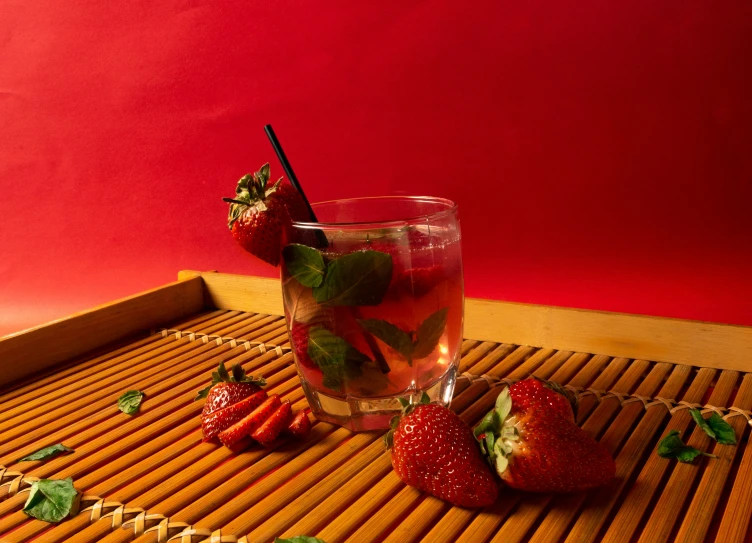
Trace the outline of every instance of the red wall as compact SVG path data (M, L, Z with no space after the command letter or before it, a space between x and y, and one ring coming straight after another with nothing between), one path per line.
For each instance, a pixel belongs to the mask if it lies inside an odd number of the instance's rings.
M432 194L456 199L462 214L467 295L517 301L680 317L752 325L752 224L749 213L752 200L752 5L749 1L479 2L404 2L95 1L0 0L0 335L173 280L180 268L271 275L277 272L243 253L226 231L224 195L232 195L236 178L274 157L261 127L272 122L311 200L392 193Z

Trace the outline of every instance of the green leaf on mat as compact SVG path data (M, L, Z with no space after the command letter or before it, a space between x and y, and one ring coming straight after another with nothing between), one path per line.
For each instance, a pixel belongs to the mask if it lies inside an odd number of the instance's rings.
M144 392L137 390L129 390L118 399L118 407L123 413L131 415L138 411L142 400L145 395Z
M19 460L19 462L26 461L45 460L53 457L61 453L70 452L74 452L74 450L62 444L57 444L43 448Z
M701 411L697 409L690 409L690 413L695 421L705 432L709 436L721 444L733 445L737 443L734 429L720 416L714 411L708 419L703 418Z
M697 456L702 455L715 458L715 455L703 452L685 444L681 439L677 430L672 430L667 436L663 438L659 444L657 452L659 456L666 458L674 458L684 463L691 463Z
M71 477L63 480L40 479L32 484L29 496L23 508L24 513L42 521L56 523L70 515L77 498L78 492L74 489Z

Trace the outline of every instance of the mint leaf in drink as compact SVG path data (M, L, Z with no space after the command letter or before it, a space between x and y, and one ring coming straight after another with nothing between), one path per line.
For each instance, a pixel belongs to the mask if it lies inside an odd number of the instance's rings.
M144 392L137 390L129 390L118 398L118 407L123 413L131 415L138 411L142 400L145 395Z
M368 332L398 352L407 359L409 365L412 366L412 358L414 346L410 335L395 325L384 320L376 319L362 319L357 322Z
M289 244L283 249L282 253L286 268L289 274L306 287L317 287L321 285L324 280L324 275L326 270L326 266L321 252L305 245L297 244Z
M41 479L32 484L29 496L22 511L30 516L43 521L55 523L60 521L70 515L76 501L78 493L74 487L71 478L61 480Z
M371 360L345 340L322 327L313 327L309 332L309 338L307 351L312 360L317 364L324 374L323 385L333 390L341 390L343 382L347 379L361 376L361 366Z
M699 450L685 444L681 439L677 430L672 430L659 444L657 452L659 456L666 458L674 458L683 463L691 463L697 456L702 455L715 458L716 456Z
M417 338L414 345L413 358L423 358L431 354L436 347L440 338L444 331L446 325L447 319L448 308L442 308L432 314L424 320L417 330Z
M697 409L690 409L690 413L695 421L705 432L709 436L713 439L722 444L735 445L737 442L734 429L714 411L708 419L703 418L701 411Z
M275 538L273 543L327 543L323 540L315 537L305 536L294 536L292 537L283 539L281 538Z
M26 461L45 460L51 458L61 453L70 452L75 452L74 450L62 444L57 444L43 448L17 461L20 462Z
M392 276L392 255L378 251L367 250L354 252L329 261L326 268L324 279L320 286L312 288L313 297L318 303L329 306L372 306L380 304L389 286Z

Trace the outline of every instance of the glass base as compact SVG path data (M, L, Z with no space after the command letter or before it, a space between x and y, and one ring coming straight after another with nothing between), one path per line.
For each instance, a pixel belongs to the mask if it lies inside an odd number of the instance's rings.
M431 402L439 403L446 406L450 403L455 385L457 369L456 365L452 365L442 377L422 389L408 390L402 395L385 398L361 398L350 396L344 399L327 395L310 387L308 383L301 379L305 394L314 416L319 420L336 424L354 431L365 431L385 429L389 429L391 420L395 416L401 414L402 408L397 398L403 398L413 402L418 402L424 391L429 397Z

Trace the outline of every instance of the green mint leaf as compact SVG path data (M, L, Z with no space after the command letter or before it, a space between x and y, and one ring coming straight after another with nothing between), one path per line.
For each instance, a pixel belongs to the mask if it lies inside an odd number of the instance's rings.
M307 536L294 536L292 537L283 539L279 538L275 538L274 543L327 543L323 540L318 538Z
M716 458L713 454L705 453L685 444L681 439L677 430L673 430L663 438L659 444L657 452L659 456L666 458L674 458L684 463L691 463L697 456L702 455Z
M448 308L442 308L429 316L420 326L417 331L417 339L414 345L413 354L414 358L423 358L431 354L436 347L440 338L444 331L446 325L447 319Z
M17 461L19 462L28 461L43 460L51 458L61 453L70 452L75 452L74 450L62 444L57 444L43 448Z
M290 244L283 248L282 253L286 268L289 274L305 287L318 287L323 283L326 266L322 255L320 251L304 245L298 244Z
M714 411L708 420L707 418L707 423L714 432L716 436L716 441L721 444L734 445L737 443L735 432L732 426L716 413Z
M131 415L138 411L142 400L145 395L144 392L137 390L129 390L118 399L118 407L123 413Z
M705 432L709 436L721 444L733 445L737 443L734 429L714 411L708 419L704 419L700 410L696 409L690 409L690 414L695 421Z
M333 390L340 390L345 379L357 377L361 374L361 366L371 360L344 339L339 337L322 327L313 327L309 332L309 338L307 351L312 360L317 364L324 374L323 385Z
M43 479L33 482L29 496L22 511L30 516L43 521L57 523L71 514L78 492L74 489L71 477L64 480Z
M365 330L401 354L407 360L409 365L412 365L413 344L410 335L395 325L384 320L376 319L364 319L357 321Z
M392 276L392 258L389 254L377 251L367 250L348 254L328 262L324 279L321 285L312 289L314 299L319 303L328 306L372 306L380 304L389 287Z

